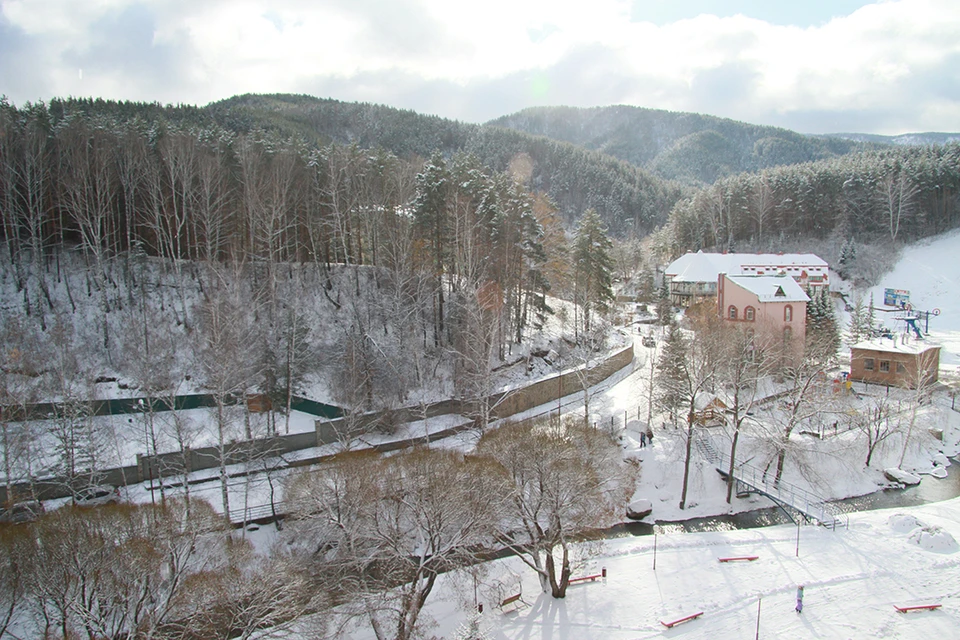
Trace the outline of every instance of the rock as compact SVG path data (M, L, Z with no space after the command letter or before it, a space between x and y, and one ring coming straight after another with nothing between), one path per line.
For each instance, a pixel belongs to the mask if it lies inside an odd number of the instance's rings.
M934 465L939 466L946 467L950 465L951 463L948 457L942 453L937 453L933 458Z
M883 473L889 480L910 486L916 485L921 482L921 478L914 474L902 470L898 468L886 468Z
M644 499L640 499L634 501L627 506L626 511L626 517L632 520L641 520L652 513L652 504L650 500Z

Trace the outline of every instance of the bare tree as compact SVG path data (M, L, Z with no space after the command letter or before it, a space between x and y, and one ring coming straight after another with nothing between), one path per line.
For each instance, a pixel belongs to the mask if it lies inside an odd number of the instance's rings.
M7 501L14 502L14 483L31 480L36 454L34 450L36 437L35 426L27 414L29 404L36 401L42 385L42 371L38 368L43 362L38 336L29 324L23 323L16 318L9 318L0 329L0 447L2 451L2 465Z
M83 634L91 638L153 638L238 637L238 618L213 614L242 610L245 633L273 622L285 623L295 615L271 585L282 580L292 589L300 589L294 575L256 570L256 563L248 554L238 553L243 547L223 537L223 523L208 503L171 498L165 505L113 505L85 511L67 506L41 517L28 531L30 562L22 573L27 595L37 619L37 638L55 633L64 639ZM214 619L220 627L204 627L204 633L196 634L197 622ZM213 584L233 584L235 588L224 593L203 588ZM272 598L269 603L253 608L248 595L259 589L253 598ZM240 580L246 581L247 589L236 588Z
M763 247L763 233L764 223L772 216L775 209L775 203L773 191L770 184L771 177L766 173L761 173L754 182L752 190L750 192L750 212L756 225L757 239L757 244Z
M832 400L832 388L819 361L806 352L798 359L794 351L788 344L786 348L789 356L781 358L787 389L780 397L778 410L770 414L773 419L773 431L770 436L775 452L774 458L767 464L767 468L776 460L776 470L774 482L779 483L782 478L787 454L795 444L791 438L795 430L803 424L816 419L824 412L829 410Z
M875 452L888 438L901 431L900 414L900 407L893 404L889 396L885 394L872 397L868 400L867 405L862 411L858 411L856 415L852 420L855 427L866 437L867 447L865 466L869 467Z
M888 172L882 180L879 186L886 216L891 240L896 241L902 223L909 221L914 214L918 204L919 186L902 170Z
M239 396L242 401L255 376L255 365L249 345L255 343L255 333L250 312L251 301L242 288L243 265L235 264L232 271L221 273L216 287L200 310L201 326L197 333L199 342L198 348L207 386L214 398L216 406L217 442L218 461L224 517L229 520L230 515L227 471L226 467L229 461L229 441L234 438L231 431L235 423L228 406ZM253 436L246 421L245 434L247 441Z
M13 622L26 614L26 605L28 601L28 581L33 562L31 533L28 527L0 526L0 588L0 637L7 637L7 632Z
M938 375L939 349L920 349L916 355L914 362L908 364L902 378L902 385L909 390L910 395L908 403L909 417L898 466L903 464L916 424L918 415L922 405L928 402Z
M702 332L696 335L686 333L679 326L671 325L660 357L657 379L660 406L673 413L683 411L686 422L684 472L679 508L684 509L686 505L694 431L697 425L697 403L701 395L716 383L717 367L716 348L717 344L714 335Z
M148 310L149 301L145 295L138 299L139 306L127 306L121 336L123 353L127 364L126 370L145 398L141 410L141 419L144 424L141 441L147 456L149 478L151 482L151 493L154 471L159 473L161 500L165 499L164 466L155 464L164 448L163 443L164 436L161 422L157 417L157 411L164 405L173 403L182 378L177 366L177 340L168 324L152 322L156 314Z
M502 495L503 481L495 466L483 459L465 458L457 452L420 449L385 459L370 453L345 453L323 469L293 478L286 495L297 516L287 529L302 556L309 561L320 584L337 585L344 613L367 620L378 640L417 638L422 625L421 612L440 573L474 562L480 549L491 541L500 503L491 496Z
M583 533L616 520L634 488L633 474L621 459L619 448L608 433L584 426L580 420L563 421L532 421L502 426L483 435L477 446L477 454L497 461L508 479L508 487L500 498L507 504L508 514L499 522L498 541L515 552L538 576L542 589L556 598L564 598L574 564L572 545Z
M113 206L116 195L116 178L113 159L115 147L107 132L100 129L90 129L80 120L71 123L61 134L64 173L61 178L61 184L64 191L60 206L68 208L68 215L76 221L86 255L93 258L93 275L99 292L103 346L109 356L109 323L107 317L111 309L108 294L108 259L115 248L112 223Z
M761 398L758 396L759 382L770 373L772 365L765 348L765 342L757 337L753 329L721 321L720 347L721 351L719 374L720 381L725 387L733 433L730 448L730 458L727 473L727 503L731 503L733 490L737 448L744 421L754 409Z

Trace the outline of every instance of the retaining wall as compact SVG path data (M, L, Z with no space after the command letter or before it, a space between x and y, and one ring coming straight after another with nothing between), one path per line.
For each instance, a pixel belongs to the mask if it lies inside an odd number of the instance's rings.
M388 431L395 425L450 414L472 415L474 407L460 400L452 399L426 405L371 413L353 417L316 420L314 431L226 444L223 455L227 465L246 461L253 457L269 457L335 442L348 427L350 431L364 431L376 428ZM523 387L491 395L488 399L494 418L505 418L578 391L604 380L633 361L633 346L613 353L595 366L567 372ZM215 468L221 463L218 447L204 447L152 456L138 455L136 465L97 472L98 482L119 487L161 477L171 477L186 472ZM46 479L34 482L33 489L41 500L70 496L71 485L60 479ZM300 411L303 407L330 414L329 406L299 399L295 406ZM14 488L18 496L30 496L30 485L19 484ZM0 504L6 502L6 488L0 485ZM134 400L123 402L122 407L133 406ZM189 396L191 404L202 396ZM457 432L467 427L457 427Z

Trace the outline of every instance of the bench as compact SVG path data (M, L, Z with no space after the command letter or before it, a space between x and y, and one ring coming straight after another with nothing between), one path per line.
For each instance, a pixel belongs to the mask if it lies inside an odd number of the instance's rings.
M576 583L586 582L588 581L592 582L605 576L601 574L595 574L597 575L583 576L585 577L570 578L568 581L568 585L572 585Z
M745 561L754 561L758 559L758 556L742 556L738 557L726 557L718 558L719 562L724 563L730 562Z
M934 610L940 608L943 604L937 603L935 604L929 604L917 605L903 606L893 605L898 612L902 613L906 613L911 611L926 610Z
M703 610L694 614L689 615L679 619L675 620L669 622L661 620L661 624L668 628L671 628L675 626L694 619L698 618L703 615Z
M507 597L500 602L499 607L502 611L507 607L514 604L514 610L520 605L516 603L522 603L526 604L522 601L522 591L515 594Z

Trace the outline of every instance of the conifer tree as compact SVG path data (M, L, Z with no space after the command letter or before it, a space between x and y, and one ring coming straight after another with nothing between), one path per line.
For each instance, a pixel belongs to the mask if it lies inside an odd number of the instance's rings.
M807 306L806 325L806 334L807 350L815 360L825 365L835 358L840 345L839 329L828 291L818 290L811 290L811 299Z
M434 309L434 340L436 345L441 344L444 327L444 275L449 249L447 245L448 235L448 216L447 193L449 182L449 171L441 153L437 151L425 164L421 173L417 175L417 193L414 205L414 226L428 248L429 259L432 263L433 274L436 279L435 288L436 303Z
M586 211L578 228L574 244L574 254L576 301L582 310L583 318L583 332L589 333L591 325L591 316L594 311L605 312L614 298L612 287L613 270L615 265L611 254L612 244L606 233L606 229L595 211L591 209Z
M664 275L661 286L658 290L657 297L657 322L662 326L667 326L671 321L671 304L669 290L669 283Z

